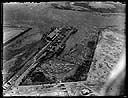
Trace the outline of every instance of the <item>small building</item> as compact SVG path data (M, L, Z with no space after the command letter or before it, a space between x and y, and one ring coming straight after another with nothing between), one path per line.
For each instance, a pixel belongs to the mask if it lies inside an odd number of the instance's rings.
M52 39L56 34L56 32L52 32L47 36Z
M60 33L57 33L60 31L56 28L56 29L47 36L48 40L51 40Z

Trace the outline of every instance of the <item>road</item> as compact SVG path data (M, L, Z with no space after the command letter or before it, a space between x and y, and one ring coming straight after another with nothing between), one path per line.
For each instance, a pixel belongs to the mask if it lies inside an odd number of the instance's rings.
M28 29L22 32L16 36L10 39L4 43L3 42L3 47L7 46L7 45L15 40L19 37L23 35L27 32L33 28L28 28Z

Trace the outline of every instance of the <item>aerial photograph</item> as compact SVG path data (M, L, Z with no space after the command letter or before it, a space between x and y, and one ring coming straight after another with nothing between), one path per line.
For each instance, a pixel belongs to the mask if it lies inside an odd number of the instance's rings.
M2 4L3 10L2 18L3 32L3 44L1 61L2 63L1 67L2 79L2 91L3 96L126 96L126 41L126 2L113 2L108 1L104 2L88 1L56 1L52 2L26 2L22 3L18 2L10 2Z

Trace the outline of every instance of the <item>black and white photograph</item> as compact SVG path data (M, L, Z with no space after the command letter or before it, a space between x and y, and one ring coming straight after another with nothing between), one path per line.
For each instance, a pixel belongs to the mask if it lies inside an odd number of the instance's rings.
M50 1L48 2L6 2L2 3L2 14L3 40L2 57L1 61L2 63L1 67L3 96L125 96L126 98L126 82L125 84L126 76L126 2L102 1L73 1L75 2L67 1Z

